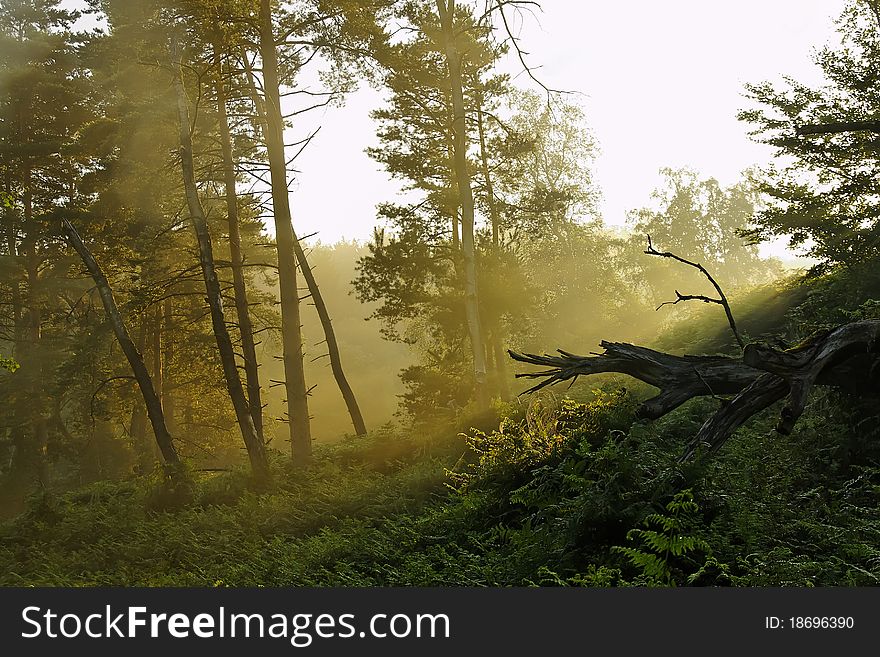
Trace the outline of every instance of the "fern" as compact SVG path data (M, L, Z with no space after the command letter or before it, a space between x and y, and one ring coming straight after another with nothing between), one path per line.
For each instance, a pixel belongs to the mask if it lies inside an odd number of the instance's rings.
M645 528L634 528L627 533L627 540L642 542L640 547L613 546L611 549L627 558L640 572L640 579L650 586L676 586L673 565L674 560L696 552L711 553L708 544L700 538L686 534L687 528L700 510L694 499L690 489L679 492L666 506L666 513L657 513L647 516L644 521Z

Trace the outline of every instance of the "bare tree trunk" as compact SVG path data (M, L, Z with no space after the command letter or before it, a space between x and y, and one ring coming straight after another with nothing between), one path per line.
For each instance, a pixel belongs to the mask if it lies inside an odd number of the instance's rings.
M472 349L476 400L481 411L488 408L488 398L485 356L483 350L483 332L480 321L478 292L475 235L475 213L473 193L467 159L466 117L461 69L463 64L455 42L454 20L455 0L436 0L445 41L447 65L451 83L454 118L454 161L461 206L461 239L465 281L465 311Z
M46 463L48 440L48 428L46 420L45 395L42 387L43 377L43 365L40 346L42 339L42 311L38 302L40 256L37 245L37 231L33 214L32 168L29 159L24 163L23 184L23 215L25 234L22 252L24 259L27 295L26 311L23 317L23 340L24 350L22 362L27 368L27 382L30 397L28 407L31 419L32 443L29 447L29 459L33 459L38 479L42 484L46 484Z
M156 391L160 401L168 430L173 436L172 422L169 418L166 405L166 400L164 395L167 384L164 377L165 370L164 361L164 353L163 309L161 305L156 305L152 321L151 346L152 365L151 373ZM154 458L156 454L152 453L149 458ZM150 447L150 443L145 443Z
M164 371L162 353L163 344L162 329L163 318L161 305L157 305L154 311L154 315L152 321L152 332L151 336L152 340L151 349L152 361L152 375L157 394L164 409L164 401L163 397L165 388L163 377Z
M304 356L295 252L297 241L293 230L287 182L287 169L283 133L283 117L281 111L277 54L273 28L270 0L260 0L260 48L262 61L266 119L265 142L270 169L278 261L281 304L283 357L288 408L288 418L293 461L299 464L308 463L312 457L312 443L307 391L304 370Z
M236 312L241 340L249 408L257 434L263 439L264 435L261 392L255 343L250 313L243 267L235 167L233 157L232 144L226 106L226 95L220 46L215 44L214 49L214 60L217 71L216 88L218 115L218 125L223 159L224 181L229 232L229 241Z
M68 242L79 255L95 283L107 316L119 344L128 361L142 394L158 445L166 464L178 468L181 464L166 424L160 400L140 353L132 341L117 307L109 284L103 272L73 226L67 220L63 220L62 225Z
M140 402L136 401L131 417L130 432L138 460L138 467L141 473L146 473L152 468L154 455L147 445L146 425L147 419L145 406ZM146 320L142 318L139 326L137 338L137 353L144 354L146 346Z
M451 224L453 256L456 269L458 271L459 254L461 247L459 224L459 211L460 203L456 203L451 209ZM457 197L457 187L455 157L455 140L453 134L452 138L447 138L447 153L450 176L449 182L451 189L455 191ZM452 124L454 121L454 110L449 106L449 115L448 119Z
M21 340L21 327L22 305L20 282L17 275L10 281L13 330L13 342L15 350L19 349ZM13 260L17 258L18 254L18 249L16 229L15 214L11 206L5 209L7 221L7 235L6 235L8 254ZM6 187L6 192L11 195L12 191L12 183L7 172Z
M176 407L174 391L174 384L171 372L174 355L173 322L173 301L169 298L163 302L163 317L162 326L165 337L164 341L162 363L162 404L167 424L172 435L176 432L177 427L176 420Z
M13 355L21 359L23 349L25 349L23 331L23 304L20 281L17 275L10 281L13 330ZM13 456L11 466L14 474L18 474L18 464L24 459L27 449L27 440L19 419L10 429L10 439L13 446ZM5 213L8 219L7 228L7 234L8 254L14 259L19 256L14 212L12 208L8 208ZM11 194L12 185L7 173L6 191ZM13 404L12 410L17 416L20 410L19 404Z
M484 180L492 227L493 252L500 264L500 214L497 207L489 164L485 135L482 106L483 99L481 95L478 113L478 130L479 134L481 167ZM495 370L499 394L504 401L508 401L511 397L505 356L501 338L501 322L499 317L492 315L489 321L489 339L495 362Z
M332 371L337 384L343 397L354 428L357 435L366 435L367 431L356 397L345 376L341 361L340 353L329 313L305 254L300 243L296 240L296 252L300 267L309 289L322 325L326 340Z
M345 376L337 341L330 316L316 280L310 268L303 248L291 225L295 254L320 319L327 344L333 374L347 407L354 428L357 435L365 435L367 431L356 397ZM266 103L261 103L258 95L249 69L248 76L251 95L260 120L259 125L265 136L268 131L268 121L266 113ZM245 53L244 58L246 63L247 58Z
M850 323L816 336L792 350L780 351L758 343L747 344L741 358L721 356L676 356L625 343L602 342L604 353L591 356L580 356L559 350L559 355L520 354L509 352L513 360L545 367L540 371L523 373L516 376L541 380L530 392L564 381L575 381L578 377L611 372L629 375L660 389L659 394L643 402L637 413L643 419L658 419L695 397L733 395L730 400L723 400L718 411L706 421L691 441L681 459L688 459L700 452L711 455L718 451L734 431L756 414L783 399L787 400L781 411L776 430L783 435L790 434L805 408L809 394L816 385L833 386L853 395L877 398L880 367L880 320L863 320Z
M196 187L190 121L180 62L176 60L175 79L180 131L180 152L185 192L189 211L198 241L200 261L204 279L214 335L216 340L227 387L255 477L262 482L267 482L270 476L268 462L264 443L257 433L238 373L233 347L224 316L221 290L215 267L209 230Z
M494 188L489 167L482 107L483 99L481 94L480 99L480 107L477 112L480 149L480 163L486 189L487 202L489 207L492 230L492 238L493 246L496 252L500 249L500 218L494 193Z

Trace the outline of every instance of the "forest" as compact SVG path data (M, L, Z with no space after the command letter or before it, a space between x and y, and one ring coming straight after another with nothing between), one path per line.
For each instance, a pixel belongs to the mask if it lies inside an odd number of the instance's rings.
M872 586L880 578L880 0L846 0L830 44L811 44L820 84L773 70L740 88L743 135L773 152L772 161L746 169L732 185L693 167L663 167L648 205L630 208L623 224L604 216L595 164L601 150L581 93L552 87L519 26L541 10L537 2L513 0L0 0L0 586ZM302 231L297 197L303 154L334 143L317 140L323 116L366 86L377 92L368 157L400 192L363 211L373 237L333 241ZM341 178L332 182L339 196L360 182Z

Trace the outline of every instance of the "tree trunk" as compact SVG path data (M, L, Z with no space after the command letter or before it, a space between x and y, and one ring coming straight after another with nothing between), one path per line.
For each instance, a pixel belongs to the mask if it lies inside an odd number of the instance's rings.
M38 240L38 230L34 217L33 209L32 170L29 158L24 162L23 183L23 219L25 235L22 247L27 295L23 319L21 365L28 391L27 411L30 417L31 439L26 460L31 462L41 483L46 484L46 464L48 436L44 391L43 358L40 344L42 340L42 310L39 304L40 275L39 270L41 262L37 244Z
M480 150L480 159L492 227L492 234L493 250L497 265L500 265L500 214L497 207L489 164L485 135L482 106L483 100L481 94L478 115L478 126ZM489 321L489 338L491 349L494 355L496 376L499 393L503 401L508 401L511 397L508 379L509 375L507 370L501 336L501 318L490 312L491 317Z
M165 338L164 342L162 362L162 405L169 431L174 435L177 429L176 416L176 403L174 391L174 383L172 374L174 353L173 312L173 302L171 298L164 300L162 325Z
M189 211L198 242L200 262L204 279L214 335L216 340L227 387L234 409L239 427L247 450L254 476L262 483L268 482L270 476L268 462L264 443L257 433L238 373L233 346L224 317L221 289L214 262L209 230L196 187L191 133L187 99L182 77L182 68L178 59L175 69L175 86L177 98L180 134L180 152L185 192Z
M308 264L304 250L291 224L295 254L320 319L327 344L333 374L345 402L354 428L357 435L365 435L367 431L356 397L345 376L338 345L332 325L330 316L316 280ZM250 90L259 119L258 123L266 139L268 121L266 113L266 103L261 103L251 76L250 69L248 75Z
M367 430L354 393L345 376L341 361L340 352L330 316L301 244L295 240L297 259L315 305L325 336L332 370L333 374L344 400L354 428L356 435L366 435Z
M273 28L270 0L260 0L260 48L262 61L266 119L264 138L269 162L278 260L281 304L283 357L288 408L288 418L293 461L299 464L308 463L312 457L312 443L307 391L304 370L304 354L301 328L300 301L297 279L295 250L297 242L293 229L289 198L283 130L283 117L281 111L277 54Z
M11 355L21 359L24 350L23 319L23 302L19 275L16 271L14 278L10 281L11 291L11 304L13 328L13 351ZM11 410L16 420L10 428L10 441L13 446L13 456L10 467L14 475L25 474L19 471L19 465L26 461L27 441L19 415L22 406L16 402L11 402ZM14 210L10 207L4 211L8 222L6 239L9 256L16 262L19 257L19 253ZM12 184L7 171L6 190L11 196L12 190Z
M454 116L454 164L461 206L461 240L464 271L464 293L465 312L472 350L476 401L480 410L488 409L488 399L486 365L483 347L484 343L479 311L475 234L475 213L473 193L467 158L466 114L465 110L462 77L462 60L457 48L454 27L455 0L436 0L445 41L447 66L451 85Z
M460 201L450 206L452 240L453 258L457 274L459 265L459 256L461 248L460 232L459 227L459 219ZM447 153L450 176L449 182L451 190L455 192L455 196L459 197L457 186L455 159L455 140L454 135L446 137L447 145ZM452 106L448 106L448 119L450 124L454 123L454 112Z
M500 247L500 218L494 193L494 188L489 167L482 107L483 99L481 94L480 99L480 106L477 113L480 150L480 162L486 190L487 202L489 207L492 232L492 237L493 247L497 254Z
M229 229L229 242L236 313L241 340L247 391L248 404L257 434L263 439L264 435L261 391L258 368L258 362L250 313L243 267L235 167L233 158L232 143L226 107L226 95L220 46L215 44L214 49L214 60L217 71L216 90L218 113L218 125L223 161L225 194Z
M166 463L176 469L181 465L179 458L166 425L160 400L140 353L132 341L117 307L109 284L103 272L73 226L66 220L62 220L65 235L69 244L79 255L90 274L96 286L107 316L119 344L128 361L142 394L158 446Z
M154 315L152 321L151 345L152 367L151 371L155 387L164 411L165 410L163 397L165 388L164 380L163 355L163 320L162 307L158 304L154 310Z
M152 452L147 444L146 424L147 420L145 405L136 401L131 417L130 432L138 460L138 468L141 473L149 472L152 468L154 461ZM142 318L139 326L137 338L137 353L144 354L146 346L146 320ZM169 434L173 434L169 427Z
M614 372L629 375L661 390L658 395L642 403L638 415L645 419L657 419L694 397L732 395L731 399L722 401L721 408L707 420L690 443L682 459L690 458L699 452L714 454L736 429L757 413L787 397L776 431L788 435L806 407L807 398L814 385L832 386L855 395L876 397L880 391L880 320L865 320L845 325L814 338L792 350L780 351L758 344L747 344L741 358L718 356L676 356L629 344L602 342L604 353L585 357L560 351L558 356L509 353L514 360L549 368L541 371L520 374L516 376L544 380L526 392L532 392L559 382L593 374Z

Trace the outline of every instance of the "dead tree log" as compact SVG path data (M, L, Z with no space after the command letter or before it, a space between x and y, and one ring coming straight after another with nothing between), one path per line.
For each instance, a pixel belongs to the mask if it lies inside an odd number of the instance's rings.
M791 350L780 351L758 343L747 344L741 358L722 356L677 356L626 343L603 342L604 353L580 356L559 350L559 355L544 355L509 353L515 361L546 367L540 371L516 374L518 378L543 379L526 393L565 381L574 382L578 377L602 373L618 373L628 375L660 389L660 393L642 404L637 414L644 419L658 419L694 397L710 396L722 399L721 408L705 422L688 446L682 458L689 459L699 452L714 454L739 427L755 415L781 400L786 399L776 430L782 434L789 434L804 410L810 393L815 385L832 386L856 395L876 395L880 390L880 320L867 320L848 324L822 334Z
M580 376L602 373L617 373L626 374L660 389L659 394L643 403L639 410L639 417L646 419L658 419L694 397L738 394L760 376L761 372L743 365L741 360L723 356L675 356L632 344L604 342L600 344L605 353L588 356L579 356L560 350L560 356L509 353L515 361L550 367L546 370L517 374L517 378L545 379L525 392L530 393L565 380L575 381Z

